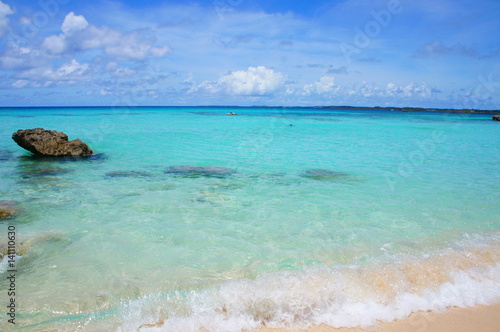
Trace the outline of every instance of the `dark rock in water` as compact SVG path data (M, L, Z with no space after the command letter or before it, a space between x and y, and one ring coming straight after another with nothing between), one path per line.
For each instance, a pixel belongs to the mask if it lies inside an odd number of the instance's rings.
M491 118L495 121L500 121L500 115L495 115Z
M338 172L322 169L310 169L301 174L302 177L305 177L310 179L319 180L337 180L346 178L350 176L350 175L346 173Z
M93 151L84 143L79 138L68 142L68 136L64 133L51 130L46 130L42 128L34 128L36 129L19 130L12 135L13 140L20 146L38 156L53 157L63 157L67 156L74 157L89 157L93 155Z
M105 177L109 178L132 177L146 177L151 176L151 174L147 172L135 171L112 171L105 174Z
M61 168L44 168L42 169L36 169L25 171L19 172L21 173L23 178L43 177L44 176L56 176L70 173L74 171L73 169Z
M10 219L15 217L19 211L20 210L18 202L14 201L10 201L4 200L5 201L0 201L0 219Z
M168 167L164 173L177 175L187 177L216 177L220 178L229 176L235 173L233 170L226 168L222 167L210 166L204 166L182 165L174 166Z

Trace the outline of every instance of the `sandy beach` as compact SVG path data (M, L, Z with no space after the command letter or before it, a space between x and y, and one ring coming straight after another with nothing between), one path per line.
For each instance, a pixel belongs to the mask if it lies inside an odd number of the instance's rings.
M452 308L442 313L430 312L421 312L415 313L406 319L380 323L368 328L335 328L323 325L310 328L306 330L262 328L259 332L281 332L296 331L319 332L396 332L404 331L405 332L475 332L479 331L484 332L498 332L500 329L500 304L484 306L483 305L471 308Z

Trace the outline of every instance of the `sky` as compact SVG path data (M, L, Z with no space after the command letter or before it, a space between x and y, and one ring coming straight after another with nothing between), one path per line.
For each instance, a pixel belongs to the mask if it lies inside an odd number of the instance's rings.
M494 0L251 0L172 1L92 0L0 0L0 106L196 106L200 105L277 106L319 106L332 105L449 108L500 109L500 0Z

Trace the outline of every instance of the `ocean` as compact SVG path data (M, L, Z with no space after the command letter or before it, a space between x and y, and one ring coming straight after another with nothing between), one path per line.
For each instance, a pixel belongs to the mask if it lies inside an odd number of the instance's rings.
M14 219L0 219L0 249L8 246L8 230L15 228L15 296L8 295L11 274L7 255L0 264L0 299L5 312L11 298L15 298L15 327L28 331L250 331L264 327L303 328L321 323L336 327L368 326L376 322L405 318L414 312L497 303L500 299L500 124L490 120L492 115L304 108L143 107L139 108L5 108L0 110L0 200L20 208ZM59 160L34 158L10 138L16 130L40 127L63 132L88 144L98 155L87 160ZM0 315L0 331L12 328L9 315ZM207 167L198 172L185 165Z

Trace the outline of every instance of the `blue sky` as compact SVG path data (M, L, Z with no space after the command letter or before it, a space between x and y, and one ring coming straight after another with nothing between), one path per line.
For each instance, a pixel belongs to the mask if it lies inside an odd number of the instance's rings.
M399 106L493 109L500 109L500 1L496 0L335 0L331 1L275 0L151 1L0 0L0 106L74 106L203 105L261 105L312 106L320 105Z

